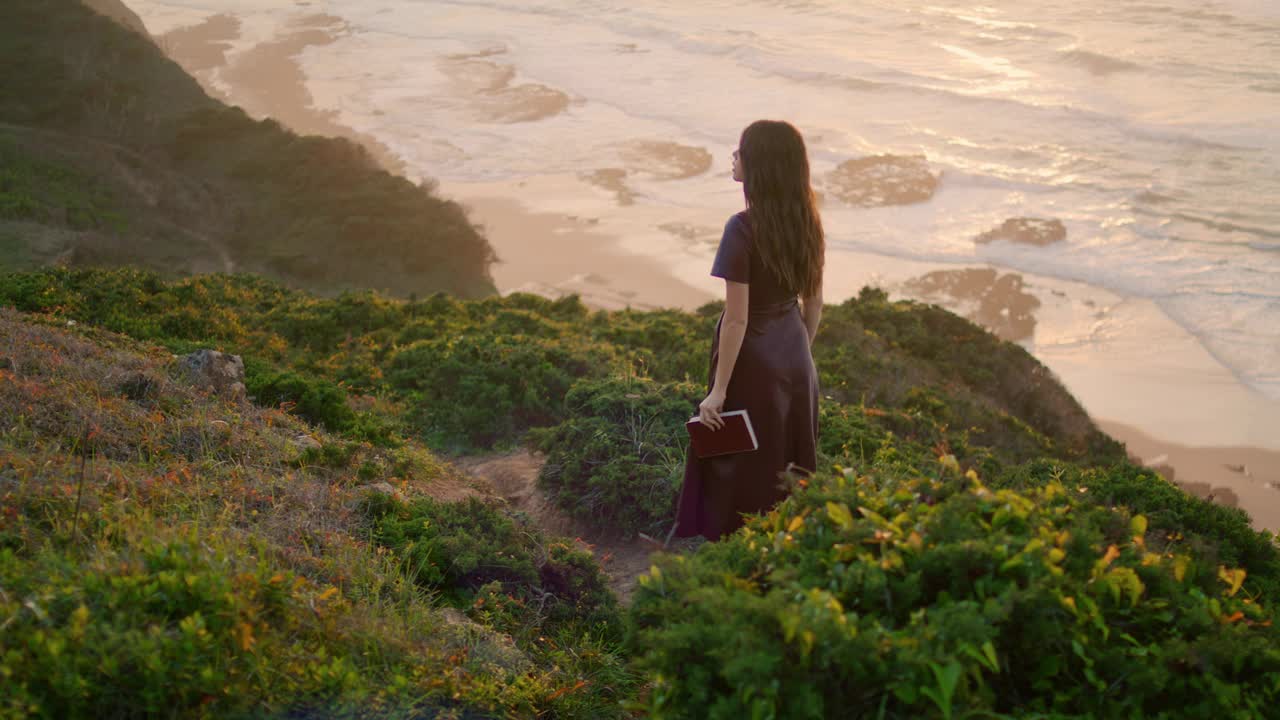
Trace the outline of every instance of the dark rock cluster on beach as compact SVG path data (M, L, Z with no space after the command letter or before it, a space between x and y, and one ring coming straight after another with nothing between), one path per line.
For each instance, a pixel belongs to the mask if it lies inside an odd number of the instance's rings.
M1035 312L1041 305L1039 299L1025 290L1022 276L1015 273L1000 274L994 268L967 268L963 269L934 271L905 283L907 293L929 299L946 297L968 306L969 311L961 313L968 319L983 326L1004 340L1019 341L1032 337L1036 326Z

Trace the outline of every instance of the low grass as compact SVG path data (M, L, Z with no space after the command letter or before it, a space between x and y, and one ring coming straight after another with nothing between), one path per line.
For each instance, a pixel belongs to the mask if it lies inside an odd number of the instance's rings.
M432 495L479 496L469 480L431 452L409 441L385 448L336 437L279 408L232 402L189 387L170 352L98 329L0 309L0 571L0 672L6 687L0 717L195 716L295 717L323 710L326 717L616 717L624 714L618 698L634 681L616 651L621 625L590 556L525 524L502 506L482 503L474 510L512 528L502 546L470 551L480 564L494 562L496 553L521 553L535 575L491 578L479 588L450 576L426 585L414 543L388 540L387 518L403 517L415 527L447 522L452 506L431 503ZM390 483L403 500L369 490L374 483ZM320 442L320 452L303 449L300 434ZM541 602L544 614L525 612L517 603Z

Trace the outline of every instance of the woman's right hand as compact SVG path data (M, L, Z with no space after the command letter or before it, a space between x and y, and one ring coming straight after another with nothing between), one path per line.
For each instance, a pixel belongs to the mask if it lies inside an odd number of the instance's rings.
M724 424L720 416L725 402L725 392L714 388L710 394L699 404L699 418L702 423L714 430L719 430Z

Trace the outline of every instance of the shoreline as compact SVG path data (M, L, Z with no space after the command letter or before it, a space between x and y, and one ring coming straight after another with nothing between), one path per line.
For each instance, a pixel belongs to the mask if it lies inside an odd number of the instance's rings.
M1175 481L1195 492L1225 487L1252 514L1255 527L1280 531L1280 493L1264 483L1280 483L1280 433L1270 438L1264 428L1280 428L1280 407L1242 384L1151 303L1086 285L1017 274L976 261L971 265L993 270L989 286L1003 273L1016 275L996 313L1019 313L1015 332L1025 332L1028 311L1041 329L1025 346L1062 381L1100 426L1147 463L1173 466ZM541 178L537 182L443 183L440 190L468 208L468 214L484 231L500 260L491 268L499 293L531 292L556 297L575 293L596 309L695 308L719 296L719 283L707 275L712 252L724 217L708 217L705 212L660 218L650 209L626 206L630 221L598 217L599 193L616 194L593 178ZM375 138L337 123L335 112L315 108L297 57L308 46L332 43L341 31L340 19L312 14L227 61L221 51L233 37L226 21L209 23L173 28L159 38L170 55L216 95L303 133L345 137L363 145L390 171L405 174L405 163ZM901 298L908 283L937 272L963 272L974 268L828 250L828 304L855 296L863 285L878 285ZM580 192L586 199L579 209L554 200ZM1226 465L1250 467L1250 476L1225 469ZM1110 335L1099 340L1099 325L1113 325ZM214 86L213 73L231 90L227 93ZM958 295L952 311L967 314ZM1147 331L1138 337L1125 336L1134 327ZM163 43L181 32L183 43ZM1081 305L1102 311L1083 312ZM977 298L971 286L963 292Z
M388 146L376 138L337 122L335 111L316 109L297 57L309 47L335 43L347 26L341 18L317 13L296 20L285 34L238 54L229 63L226 52L240 34L240 19L222 12L194 25L178 27L158 36L157 40L166 53L201 83L207 93L229 104L237 105L258 119L271 118L301 134L345 138L364 148L383 168L394 174L406 175L408 167ZM229 93L217 86L219 82L234 89Z

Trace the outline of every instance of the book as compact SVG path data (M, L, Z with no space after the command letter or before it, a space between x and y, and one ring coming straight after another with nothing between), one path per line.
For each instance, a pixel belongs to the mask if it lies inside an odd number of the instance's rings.
M724 425L717 431L703 424L697 415L686 423L695 455L701 458L758 450L758 443L754 429L746 410L736 410L720 413Z

